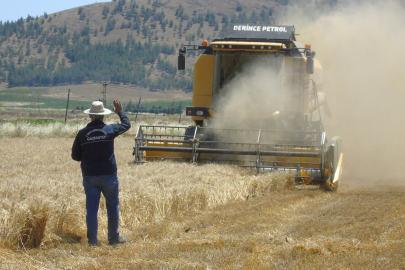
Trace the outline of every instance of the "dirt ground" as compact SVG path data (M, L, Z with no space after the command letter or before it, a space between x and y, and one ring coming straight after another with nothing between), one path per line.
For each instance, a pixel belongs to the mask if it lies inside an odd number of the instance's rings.
M315 188L289 188L285 186L265 190L267 183L280 176L257 176L235 167L164 163L134 166L132 154L133 138L116 139L116 154L119 168L121 207L121 234L128 238L128 243L113 247L107 246L106 231L106 214L102 200L99 215L99 234L100 246L91 248L87 245L85 221L84 195L81 180L79 164L69 159L73 138L54 138L42 139L30 137L26 138L1 138L0 143L0 153L3 158L0 167L2 174L0 185L0 269L404 269L405 203L404 188L393 185L382 190L377 186L367 189L350 185L350 176L345 175L339 193L326 193ZM27 248L4 241L16 225L16 213L41 205L47 205L48 221L44 239L39 247ZM63 216L66 222L62 224L58 235L55 227ZM162 210L170 200L170 210ZM257 187L253 193L251 187Z

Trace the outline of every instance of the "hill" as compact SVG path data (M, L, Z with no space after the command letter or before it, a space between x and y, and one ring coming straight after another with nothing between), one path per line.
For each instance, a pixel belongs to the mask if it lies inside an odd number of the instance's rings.
M199 44L205 39L211 40L222 36L229 22L259 22L275 23L284 9L288 1L279 0L275 1L261 0L252 1L247 4L231 1L205 1L119 0L105 3L98 3L37 17L28 16L13 22L0 22L0 81L8 87L23 86L46 86L66 84L75 84L91 81L95 82L108 81L115 83L131 84L155 90L182 89L186 91L192 91L192 67L196 57L195 53L188 57L187 70L179 73L176 67L178 49L183 44Z

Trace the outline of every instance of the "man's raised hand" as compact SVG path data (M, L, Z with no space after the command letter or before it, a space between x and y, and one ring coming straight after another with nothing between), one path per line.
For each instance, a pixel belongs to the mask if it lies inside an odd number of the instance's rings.
M121 102L119 100L115 100L113 101L114 107L114 112L118 114L120 112L123 110Z

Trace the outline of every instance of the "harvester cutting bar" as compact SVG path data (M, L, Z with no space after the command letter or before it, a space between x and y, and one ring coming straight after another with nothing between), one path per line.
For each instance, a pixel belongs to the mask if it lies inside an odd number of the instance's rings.
M280 155L278 156L299 157L320 157L320 153L316 152L299 152L277 151L256 151L242 150L222 149L200 148L196 148L195 151L196 153L207 154L219 154L242 155L256 155L269 156L273 156ZM169 147L147 146L140 146L139 149L141 151L150 151L173 152L193 153L193 148L179 147Z
M315 141L304 140L303 139L302 144L277 144L275 145L269 144L245 143L231 143L227 142L209 141L200 141L200 144L206 144L227 145L246 146L263 146L282 147L286 147L303 148L307 147L303 144L307 144L311 142L317 142Z
M259 170L296 170L300 168L305 172L318 175L324 170L323 164L325 148L325 134L321 132L309 132L258 130L228 129L217 129L202 127L186 127L140 126L135 141L134 154L136 163L143 163L147 161L166 160L164 159L185 160L195 163L218 163L235 164L245 167L253 167Z
M146 138L150 137L148 138L153 138L157 137L162 138L160 137L175 138L185 138L189 136L173 135L164 135L148 134L144 134L145 139Z
M302 169L294 167L257 167L258 170L264 172L282 171L287 172L292 172L300 174L301 170L302 171L306 174L311 175L309 176L299 176L302 178L311 178L315 181L318 179L322 178L322 171L319 169Z
M214 154L247 155L251 155L272 156L276 156L301 157L319 157L320 155L319 153L315 152L299 152L277 151L255 151L243 150L221 149L199 148L195 150L197 153Z
M188 144L192 145L192 142L183 140L170 140L171 143L175 143ZM148 142L157 142L164 143L168 141L167 139L148 139Z
M282 162L283 165L289 164L291 166L297 166L301 167L304 166L319 167L320 165L319 163L299 162ZM255 164L251 166L257 167L257 162L258 161L254 160L247 161L245 160L227 159L226 161L233 165L238 165L243 166L240 164L245 163L250 163ZM280 163L276 162L262 162L264 165L261 167L276 167L280 166ZM200 161L204 161L204 163L215 163L219 161L224 161L221 159L222 160L212 159L200 159Z
M140 146L139 149L141 151L150 151L169 152L176 152L187 153L191 153L193 152L193 148L183 147L167 147L161 146L163 147L155 146Z

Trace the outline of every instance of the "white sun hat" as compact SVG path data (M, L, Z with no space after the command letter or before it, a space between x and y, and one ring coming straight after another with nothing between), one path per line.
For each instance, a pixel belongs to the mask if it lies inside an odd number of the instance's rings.
M91 108L84 111L84 113L88 114L97 115L107 115L112 113L112 111L108 109L104 108L103 103L100 101L93 101L92 104Z

